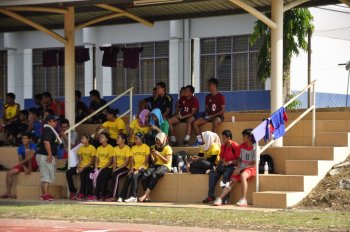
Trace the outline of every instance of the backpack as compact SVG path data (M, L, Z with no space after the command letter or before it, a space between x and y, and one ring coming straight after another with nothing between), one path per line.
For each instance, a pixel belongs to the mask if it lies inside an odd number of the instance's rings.
M269 168L268 172L270 173L268 174L273 174L274 172L274 167L273 160L271 156L267 154L265 154L260 156L259 169L259 174L263 174L264 172L264 166L266 161L267 163Z
M179 169L179 171L181 167L182 172L183 171L186 170L187 160L188 156L189 156L187 152L185 151L180 151L172 155L172 167L175 167Z

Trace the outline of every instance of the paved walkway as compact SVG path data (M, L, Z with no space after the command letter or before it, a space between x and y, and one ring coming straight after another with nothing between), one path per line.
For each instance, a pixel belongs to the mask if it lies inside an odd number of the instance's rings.
M50 220L41 220L37 219L33 220L21 219L0 219L0 232L30 232L34 231L39 232L165 232L163 231L172 232L184 232L182 231L191 232L224 232L224 230L217 229L213 229L189 227L161 226L157 225L135 224L113 223L78 222L58 221ZM225 232L236 232L240 230L225 230Z

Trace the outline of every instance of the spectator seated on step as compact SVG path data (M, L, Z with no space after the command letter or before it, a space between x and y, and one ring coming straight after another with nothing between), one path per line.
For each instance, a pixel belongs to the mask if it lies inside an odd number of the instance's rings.
M2 122L0 125L0 130L6 134L9 128L9 125L16 120L17 120L20 110L20 106L17 102L16 104L15 101L16 97L14 93L7 93L6 95L5 104L3 105L3 109L2 116L3 114Z
M149 109L147 110L151 111L156 108L156 101L158 97L157 91L157 87L154 87L153 89L152 96L148 97L143 99L138 102L139 113L144 109Z
M140 112L140 113L137 117L137 118L133 120L129 126L129 134L128 132L129 138L129 145L132 147L134 144L135 143L134 138L135 134L139 132L143 134L144 135L150 133L151 128L150 125L150 111L147 109L145 109Z
M248 183L247 181L256 175L255 157L255 153L254 138L252 133L253 129L248 128L248 129L243 130L242 134L243 140L243 144L239 145L238 150L240 153L239 163L237 168L233 172L231 177L231 181L227 184L225 186L220 196L212 203L216 206L222 205L223 200L227 194L229 194L232 188L239 182L241 182L242 198L235 204L238 206L247 206L247 202L246 198L248 187Z
M60 129L61 127L60 133L60 137L63 143L62 142L63 148L63 155L62 157L58 157L56 158L67 159L68 157L68 133L66 134L65 132L70 128L70 124L68 119L61 119L60 122ZM71 148L73 148L77 145L78 145L79 140L77 132L74 130L73 130L70 132L71 136Z
M38 169L38 165L36 161L35 155L36 151L36 144L32 142L31 135L30 133L23 133L22 136L22 143L18 148L17 150L19 163L7 172L6 179L6 192L0 197L3 198L16 198L16 195L12 194L11 191L13 183L13 179L15 175L20 174L18 173L23 172L27 175L31 174L32 171L36 171Z
M100 94L98 90L91 90L90 93L90 99L89 114L90 114L100 109L100 108L106 104L106 101L103 99L101 99ZM104 111L102 110L91 118L92 119L88 120L89 123L98 124L102 123L106 121L106 118L104 114Z
M29 125L28 118L28 111L26 110L21 110L17 119L12 122L8 125L9 127L7 134L8 136L6 142L11 145L17 145L21 143L21 138L23 133L28 131L28 123Z
M44 111L47 109L51 109L54 113L54 114L59 116L60 118L64 118L65 113L64 110L64 102L61 102L52 98L52 96L50 92L45 92L43 93L42 94L42 99L41 101Z
M40 111L36 108L33 107L29 109L28 122L29 120L28 127L28 133L29 131L32 135L32 141L36 143L41 136L42 134L42 124L40 120Z
M163 118L162 114L160 110L161 109L155 108L157 109L152 110L150 119L150 123L151 129L150 134L145 134L145 138L144 139L145 143L149 146L151 146L155 145L155 140L156 136L159 132L163 132L164 133L168 136L169 130L169 124L167 120Z
M207 131L202 133L204 144L200 148L199 154L190 158L192 159L188 162L187 167L188 171L192 173L190 174L205 174L210 172L217 164L220 158L220 148L221 144L219 136L215 133L210 131Z
M81 91L77 90L75 90L75 119L76 123L80 122L82 120L87 116L89 111L88 108L82 100L81 102L81 98L82 94Z
M203 141L201 140L203 139L201 135L200 126L208 122L212 123L212 131L217 133L219 124L224 121L225 105L225 96L218 92L218 86L219 84L217 78L212 78L208 80L208 91L211 93L207 95L205 99L205 112L204 116L201 116L194 121L192 125L194 131L197 136L197 140L194 146L202 145Z
M171 136L171 141L170 141L172 146L177 146L177 143L176 138L174 135L174 126L180 123L181 122L187 123L187 125L186 134L184 140L184 145L187 146L189 142L192 127L192 123L195 119L195 115L197 112L199 108L199 103L198 99L194 96L195 89L192 85L188 85L187 87L186 85L184 96L181 97L178 101L176 105L176 111L174 116L169 119L169 123Z

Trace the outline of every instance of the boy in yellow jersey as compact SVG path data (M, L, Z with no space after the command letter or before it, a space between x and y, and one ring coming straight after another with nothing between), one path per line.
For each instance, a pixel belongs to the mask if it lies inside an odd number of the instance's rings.
M107 108L106 115L107 121L97 128L96 130L97 134L101 129L107 129L109 134L110 138L108 141L109 144L113 146L113 147L117 145L117 140L118 134L122 133L126 133L126 127L124 121L121 119L116 117L116 113L115 110L109 108L108 110Z
M137 202L137 195L138 179L142 177L144 173L148 168L148 164L149 160L150 150L149 146L143 143L143 139L144 135L140 132L137 132L134 137L135 143L131 150L131 161L132 165L131 169L128 174L125 181L121 196L128 203L133 203ZM129 198L127 198L129 189L130 187Z
M95 147L90 144L91 138L91 136L87 134L83 134L81 138L81 142L83 145L78 149L77 153L79 158L79 162L76 169L76 173L79 174L80 178L80 189L79 193L75 199L78 200L83 200L85 196L88 200L92 200L94 199L93 192L93 184L91 178L90 180L90 175L93 171L93 166L95 162L96 151Z
M109 134L105 132L102 132L99 137L99 141L102 145L97 148L95 162L95 171L99 172L96 182L95 195L92 200L100 199L105 200L107 192L108 184L108 182L111 176L112 172L112 162L114 154L114 148L109 144L108 143L109 138Z
M150 120L150 111L146 109L145 109L141 111L137 118L132 121L129 127L130 127L129 134L129 141L130 145L134 145L134 140L135 134L139 132L143 134L144 135L150 132L151 128L149 124Z
M221 144L219 136L215 133L210 131L202 132L202 136L204 141L204 145L202 146L201 146L199 154L196 156L192 157L192 161L188 163L188 168L192 175L193 174L205 174L209 172L218 162L220 158Z
M1 125L0 123L0 130L6 133L6 137L9 137L8 132L11 128L10 124L15 121L18 117L20 110L20 105L14 102L16 97L14 93L7 93L6 96L6 102L3 106L3 111L2 113L3 117L3 121Z
M119 179L124 176L128 174L130 165L130 161L131 151L130 147L128 146L127 135L123 133L118 134L117 145L114 149L115 153L115 154L113 158L113 164L112 185L112 197L106 200L107 201L115 201L122 202L122 198L120 197L119 196L118 189Z
M142 178L142 182L143 188L145 192L143 196L138 200L141 202L151 202L150 194L151 190L156 186L158 180L163 177L165 173L167 173L171 170L172 158L172 151L171 147L167 143L167 135L163 132L159 132L156 136L155 140L157 144L152 148L151 153L151 159L154 164L147 170Z

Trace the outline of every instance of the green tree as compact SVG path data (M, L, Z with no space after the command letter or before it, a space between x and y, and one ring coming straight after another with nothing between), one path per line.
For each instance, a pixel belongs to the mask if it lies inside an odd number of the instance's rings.
M292 55L294 54L299 55L299 48L307 52L308 45L307 40L308 32L314 30L313 17L310 11L305 8L296 8L284 12L283 25L283 88L285 102L289 98L290 86L290 68ZM255 24L253 33L250 38L250 44L254 46L258 39L263 38L263 44L260 50L258 58L258 76L263 81L270 77L271 63L271 55L270 51L271 45L271 31L268 26L259 20ZM265 14L270 18L270 13Z

